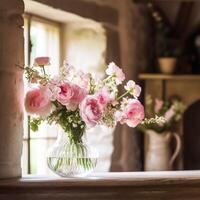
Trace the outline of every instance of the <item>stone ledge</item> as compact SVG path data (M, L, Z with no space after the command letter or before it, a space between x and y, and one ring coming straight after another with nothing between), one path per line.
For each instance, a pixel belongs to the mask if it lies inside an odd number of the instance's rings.
M0 188L5 187L36 187L41 185L44 187L48 187L81 186L85 187L86 186L105 186L103 187L110 186L143 186L170 185L183 184L187 185L192 184L200 184L200 171L199 170L195 171L174 171L152 172L120 172L98 173L93 173L90 177L80 178L61 178L56 176L46 177L29 175L31 176L25 176L19 179L14 179L0 180Z

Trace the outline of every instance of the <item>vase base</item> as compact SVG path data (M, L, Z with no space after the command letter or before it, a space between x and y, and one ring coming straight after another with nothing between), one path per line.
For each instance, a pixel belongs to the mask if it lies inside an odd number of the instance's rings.
M54 173L63 178L83 178L88 176L92 171L90 172L79 174L74 174L72 173L70 174L71 173L67 174L60 173L54 172Z
M85 177L91 173L94 169L96 166L97 162L97 158L62 158L48 157L47 159L48 167L56 174L62 177L69 178L78 178Z

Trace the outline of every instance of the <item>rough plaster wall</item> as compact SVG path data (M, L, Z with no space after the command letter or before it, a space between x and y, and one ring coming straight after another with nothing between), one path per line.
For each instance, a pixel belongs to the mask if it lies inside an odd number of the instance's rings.
M89 71L93 73L97 73L98 75L102 76L102 74L105 69L105 60L106 40L105 31L102 26L98 23L95 25L82 22L81 24L77 22L78 23L68 23L65 27L65 33L64 42L66 46L64 48L65 52L64 53L65 57L71 64L84 71L87 72Z

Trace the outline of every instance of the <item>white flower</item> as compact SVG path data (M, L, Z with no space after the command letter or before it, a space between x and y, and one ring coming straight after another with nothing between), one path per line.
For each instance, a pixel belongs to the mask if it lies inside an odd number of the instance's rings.
M55 101L57 97L61 90L60 89L60 88L54 85L50 85L49 87L49 91L48 89L51 101Z
M126 109L127 106L129 102L129 99L127 98L123 98L121 102L121 108L122 110Z
M123 80L124 82L125 76L122 70L123 69L121 69L113 62L111 62L108 66L108 68L106 70L106 74L112 76L113 76L117 79L114 80L116 80L116 84L118 85L122 83Z
M70 80L73 79L73 78L76 74L77 72L74 66L70 65L67 61L64 61L64 65L61 67L60 72L60 77L65 80L66 78L66 80Z
M133 80L129 80L125 86L124 85L125 90L129 91L131 95L135 96L133 97L137 99L140 95L141 91L141 87L134 82Z

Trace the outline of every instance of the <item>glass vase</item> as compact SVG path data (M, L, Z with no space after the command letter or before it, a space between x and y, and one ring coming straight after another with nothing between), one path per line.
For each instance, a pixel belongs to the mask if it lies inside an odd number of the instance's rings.
M47 163L49 168L55 173L60 176L65 177L82 177L86 176L91 173L94 169L96 167L98 158L98 154L95 148L86 144L86 140L83 140L83 142L76 143L72 142L68 139L68 134L62 131L58 133L58 135L57 139L53 146L49 148L47 155Z

